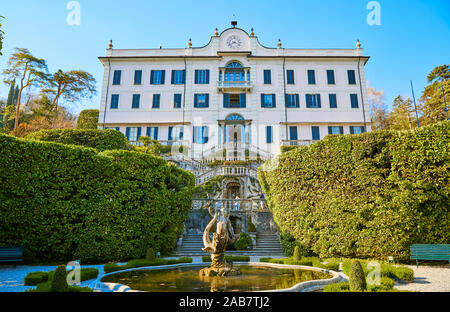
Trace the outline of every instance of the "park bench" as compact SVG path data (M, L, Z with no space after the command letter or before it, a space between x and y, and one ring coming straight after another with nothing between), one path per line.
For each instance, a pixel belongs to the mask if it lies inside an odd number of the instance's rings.
M450 244L414 244L410 246L411 254L410 259L416 260L416 265L418 265L419 260L435 260L450 261Z
M23 258L23 248L19 247L0 247L0 263L14 263L14 266L17 262L21 262Z

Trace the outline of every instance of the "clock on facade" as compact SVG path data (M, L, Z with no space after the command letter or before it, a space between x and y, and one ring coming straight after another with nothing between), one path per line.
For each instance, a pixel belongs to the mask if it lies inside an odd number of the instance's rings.
M232 49L237 49L241 47L242 43L241 39L237 36L235 35L233 35L228 38L227 43L228 47Z

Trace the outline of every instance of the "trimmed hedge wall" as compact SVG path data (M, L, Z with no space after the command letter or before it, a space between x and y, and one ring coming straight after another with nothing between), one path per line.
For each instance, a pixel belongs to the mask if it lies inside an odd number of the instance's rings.
M80 259L84 262L122 261L128 259L144 258L149 247L164 254L172 250L186 220L190 206L196 180L193 175L168 163L161 158L142 153L116 150L99 153L95 150L82 147L21 139L0 134L0 219L0 246L14 245L24 247L24 259L28 262L59 262Z
M443 122L407 132L389 132L385 131L343 136L330 136L308 147L298 147L265 164L258 172L259 180L281 232L290 234L303 246L321 257L341 257L384 258L391 255L400 260L409 260L410 245L414 243L446 244L450 242L448 227L450 200L450 122Z
M77 121L77 125L76 128L79 129L97 129L98 125L99 114L99 110L97 109L94 109L90 110L85 110L81 111Z
M129 150L127 138L120 132L115 130L91 130L69 129L56 129L54 130L42 130L38 132L32 133L26 136L26 139L60 143L71 145L77 145L96 149L100 151L111 150Z

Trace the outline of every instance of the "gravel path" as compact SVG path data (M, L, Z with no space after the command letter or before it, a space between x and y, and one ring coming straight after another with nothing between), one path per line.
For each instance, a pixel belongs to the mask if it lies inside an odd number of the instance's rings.
M417 266L419 267L413 266L407 266L414 270L414 274L415 278L413 282L409 283L400 283L396 282L395 287L396 289L408 291L429 292L450 292L450 265L442 266Z

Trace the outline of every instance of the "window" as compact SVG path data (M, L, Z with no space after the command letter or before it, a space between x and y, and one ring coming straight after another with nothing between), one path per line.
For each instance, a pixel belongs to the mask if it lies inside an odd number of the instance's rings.
M321 99L320 94L306 94L306 107L309 108L321 108Z
M341 134L345 133L343 131L343 127L341 126L329 126L328 129L329 134Z
M295 84L294 74L294 70L287 70L287 84Z
M134 79L134 83L135 85L139 85L142 84L142 70L135 70Z
M327 78L328 84L335 84L335 79L334 70L327 70Z
M315 70L309 70L307 71L308 77L308 84L316 84L315 74Z
M318 126L312 126L312 140L316 140L314 141L320 140L320 130Z
M351 108L357 108L359 107L358 102L358 98L357 94L350 94Z
M348 70L348 83L352 85L356 84L355 70Z
M360 134L365 132L365 126L350 126L350 134Z
M275 108L276 106L276 101L275 94L261 94L261 107L264 108Z
M289 137L291 141L297 141L298 139L298 135L297 126L290 126L289 129Z
M172 70L172 74L171 81L172 84L184 84L185 82L185 70Z
M113 76L113 85L120 85L121 83L121 75L122 71L120 70L115 70Z
M120 127L106 127L103 129L108 130L113 130L120 131Z
M174 126L169 126L168 136L168 140L171 141L177 141L182 140L184 135L184 131L183 126L179 126L173 127Z
M195 84L209 84L210 72L209 70L195 70Z
M266 143L269 144L273 143L273 127L271 126L266 126Z
M165 84L165 70L153 70L152 69L151 74L150 84L154 85L158 85Z
M264 84L271 84L271 70L264 70Z
M286 94L286 107L291 108L298 108L300 107L299 102L299 94Z
M139 138L141 135L141 127L127 127L126 130L126 136L129 142L137 142Z
M147 131L146 133L147 137L148 137L154 140L158 140L158 129L159 131L158 127L147 127Z
M138 94L134 94L132 100L132 108L134 109L138 109L140 106L140 95Z
M182 94L174 94L174 108L181 108L182 104Z
M119 95L117 94L112 94L111 99L111 103L110 108L113 109L118 109L119 101Z
M245 108L246 106L246 95L245 93L239 94L232 94L224 93L223 100L224 98L224 108Z
M193 143L201 144L205 144L208 143L208 127L206 126L194 126L193 129Z
M329 94L329 102L330 108L337 108L337 98L336 94Z
M194 107L197 108L208 108L209 106L209 94L195 94L194 97Z
M160 108L160 101L161 95L159 94L154 94L153 97L153 101L152 108Z

